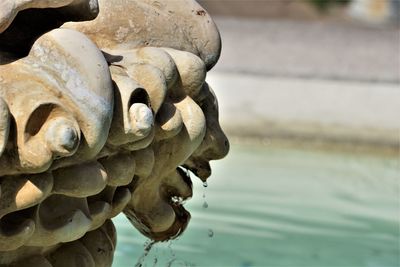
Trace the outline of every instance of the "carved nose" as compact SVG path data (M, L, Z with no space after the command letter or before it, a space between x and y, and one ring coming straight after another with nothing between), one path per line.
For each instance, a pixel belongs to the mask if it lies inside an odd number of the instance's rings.
M225 157L229 152L230 148L230 144L229 141L223 132L222 133L223 137L222 139L218 141L218 144L216 150L217 150L216 153L217 157L214 159L221 159Z
M208 147L206 151L206 158L209 160L216 160L224 158L228 153L230 148L230 144L226 136L220 126L218 125L210 129L211 128L207 129L210 130L210 134L206 134L206 138L205 142L207 143Z

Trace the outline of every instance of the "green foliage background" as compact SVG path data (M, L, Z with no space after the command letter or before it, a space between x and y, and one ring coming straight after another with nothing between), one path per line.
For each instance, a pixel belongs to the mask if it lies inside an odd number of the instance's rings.
M321 11L324 12L328 11L330 7L334 6L335 5L344 5L348 4L351 0L307 0L312 4Z

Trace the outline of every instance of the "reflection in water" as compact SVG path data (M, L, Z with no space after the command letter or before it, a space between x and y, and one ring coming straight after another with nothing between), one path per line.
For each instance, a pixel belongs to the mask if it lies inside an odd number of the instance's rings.
M204 201L202 183L194 181L194 198L185 205L192 214L192 219L186 231L178 240L172 242L155 244L142 263L142 266L289 266L349 267L362 266L400 266L399 256L399 162L397 158L381 157L370 155L284 149L269 147L234 146L228 158L214 164L214 172L207 189L207 202L212 204L206 209L202 208ZM142 246L146 239L136 232L122 215L115 219L118 231L118 245L113 267L130 267L143 253ZM208 237L211 228L213 238Z

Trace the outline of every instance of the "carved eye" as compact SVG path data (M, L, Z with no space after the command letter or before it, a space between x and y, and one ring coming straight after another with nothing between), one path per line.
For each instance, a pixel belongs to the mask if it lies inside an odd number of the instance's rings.
M46 131L45 138L48 145L51 150L59 155L65 156L70 155L75 152L78 147L79 143L79 133L71 121L62 117L58 117L60 118L53 119L49 124Z
M80 141L80 132L77 123L64 109L53 103L45 103L36 108L29 118L25 130L25 137L28 142L33 139L41 139L42 142L46 144L49 149L57 156L67 156L75 153Z
M113 73L113 77L115 88L115 103L114 116L108 139L108 143L114 146L119 146L129 144L143 140L152 138L154 119L153 111L150 106L150 99L147 91L134 81L127 76Z
M139 136L146 136L151 131L154 121L153 113L150 107L149 98L147 92L142 88L138 88L133 91L128 104L129 114L129 123L130 127L128 130L129 133L133 133Z
M51 113L55 108L55 104L41 104L37 109L32 112L26 125L25 131L26 135L26 140L30 139L32 137L37 135L42 127L48 119Z
M128 106L130 106L136 103L141 103L147 105L145 106L150 106L150 102L149 97L145 89L141 88L136 88L132 93L129 100Z

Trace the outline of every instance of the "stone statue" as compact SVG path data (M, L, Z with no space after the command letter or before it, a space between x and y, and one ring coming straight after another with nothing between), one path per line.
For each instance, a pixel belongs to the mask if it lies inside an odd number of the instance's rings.
M0 266L69 266L111 266L116 243L115 229L110 219L123 212L141 233L156 241L162 241L178 237L188 225L190 214L183 207L182 202L192 196L192 183L186 171L191 171L204 181L211 175L209 161L222 158L228 153L229 143L219 125L217 100L210 86L205 82L206 72L215 65L219 57L221 45L218 31L209 15L193 0L168 1L137 0L0 0Z

